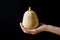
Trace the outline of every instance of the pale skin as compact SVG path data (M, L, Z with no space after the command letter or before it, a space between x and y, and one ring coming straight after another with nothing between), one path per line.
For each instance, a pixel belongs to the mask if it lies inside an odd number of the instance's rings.
M60 35L60 27L53 26L51 25L43 24L37 28L35 29L29 30L25 28L24 27L22 23L20 23L20 26L24 33L30 34L34 34L33 35L41 32L44 31L50 32L55 34Z

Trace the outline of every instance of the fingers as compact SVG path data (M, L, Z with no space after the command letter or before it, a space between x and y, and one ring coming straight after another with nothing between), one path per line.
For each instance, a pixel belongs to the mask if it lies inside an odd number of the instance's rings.
M27 33L27 29L23 27L25 26L22 25L22 23L20 23L20 26L24 33Z
M34 34L34 30L29 30L25 28L24 27L21 22L20 25L20 26L24 33L33 34Z
M23 26L22 23L20 23L20 26L23 30Z

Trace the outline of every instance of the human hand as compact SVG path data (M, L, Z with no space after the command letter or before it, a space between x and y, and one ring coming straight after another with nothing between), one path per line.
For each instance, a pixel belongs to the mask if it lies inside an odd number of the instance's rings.
M43 24L37 28L35 29L30 30L25 28L24 27L22 23L20 23L20 26L24 33L32 34L36 34L42 32L43 30L44 32L47 26L44 24Z

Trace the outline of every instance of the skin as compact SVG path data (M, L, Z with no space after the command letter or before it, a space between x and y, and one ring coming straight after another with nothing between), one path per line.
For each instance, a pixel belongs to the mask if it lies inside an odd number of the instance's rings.
M58 35L60 35L60 27L49 25L48 24L45 31L57 34Z
M23 32L25 33L34 35L43 31L45 31L57 34L58 35L60 35L60 27L58 27L50 25L42 24L42 25L35 29L29 30L25 28L24 27L22 23L20 23L20 26Z

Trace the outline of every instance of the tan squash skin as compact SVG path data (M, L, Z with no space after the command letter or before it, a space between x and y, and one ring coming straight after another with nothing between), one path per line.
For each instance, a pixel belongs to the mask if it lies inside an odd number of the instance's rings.
M23 24L25 28L29 29L33 29L37 27L38 27L39 23L39 22L38 18L36 14L32 9L31 11L31 7L29 7L29 9L24 13L22 23Z

